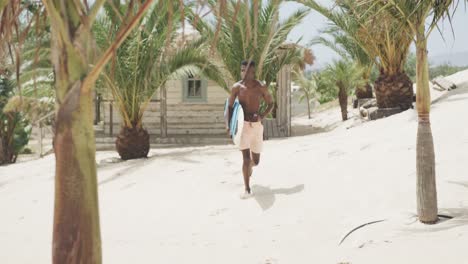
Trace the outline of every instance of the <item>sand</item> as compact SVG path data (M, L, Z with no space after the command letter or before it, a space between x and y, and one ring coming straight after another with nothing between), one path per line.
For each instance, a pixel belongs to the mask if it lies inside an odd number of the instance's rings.
M417 117L414 109L382 120L368 122L349 128L351 123L323 133L266 142L259 167L255 169L252 181L255 197L247 200L238 199L243 189L241 170L241 154L231 145L225 146L151 150L149 159L121 162L115 152L101 152L97 153L103 257L104 263L118 264L137 263L374 263L464 263L468 257L468 178L468 70L450 78L461 87L448 93L433 105L431 117L435 147L439 213L455 217L432 226L419 224L416 217L416 177L415 152ZM24 162L0 168L0 264L51 263L51 251L53 199L54 155L49 155L42 159ZM352 229L365 223L383 219L387 221L369 225L354 232L339 246L341 239ZM323 116L323 123L334 122Z

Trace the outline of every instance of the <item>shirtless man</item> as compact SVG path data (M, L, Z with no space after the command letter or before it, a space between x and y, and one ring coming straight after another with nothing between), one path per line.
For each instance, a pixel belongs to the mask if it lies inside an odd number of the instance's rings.
M231 119L233 110L233 105L237 97L244 111L244 123L239 146L243 156L243 165L242 169L245 187L245 193L240 197L244 199L252 196L253 194L250 188L250 176L252 175L253 167L258 165L260 160L260 154L262 150L263 140L263 126L261 122L263 118L269 114L273 107L273 100L271 95L268 90L267 86L255 79L255 61L243 61L241 64L241 74L242 80L233 85L229 101L229 124ZM262 99L269 105L263 113L259 113L260 104Z

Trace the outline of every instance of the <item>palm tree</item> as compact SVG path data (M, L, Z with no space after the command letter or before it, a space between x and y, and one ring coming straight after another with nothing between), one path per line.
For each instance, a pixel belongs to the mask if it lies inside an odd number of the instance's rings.
M309 79L305 77L303 72L293 71L292 75L295 82L299 85L302 92L303 93L300 98L300 102L301 102L305 99L306 99L308 110L308 118L311 119L311 107L310 105L312 100L316 97L317 91L317 74L313 74L310 79Z
M310 43L312 45L320 44L331 49L345 60L352 60L356 62L359 67L363 69L363 78L366 83L362 86L356 88L355 93L357 99L373 98L372 86L370 84L370 79L372 70L375 64L375 58L370 57L362 47L352 38L335 25L328 25L325 29L320 31L320 36L313 39ZM327 38L323 35L327 35L331 38Z
M29 140L29 136L31 131L28 127L28 123L21 112L17 111L7 111L9 110L6 106L8 100L14 93L14 83L0 73L0 165L12 163L16 162L19 153L27 144Z
M21 87L10 100L6 107L13 111L20 111L25 114L32 124L38 119L51 112L54 105L55 92L53 88L54 77L52 64L50 60L51 52L50 48L51 44L50 26L47 20L43 18L32 16L33 21L29 31L25 33L24 44L20 47L21 51L21 60L17 62L21 65L15 68L21 71L13 73L19 78L12 79L12 83L17 87ZM46 12L40 2L31 2L34 4L25 7L34 15L41 15Z
M51 36L49 26L45 21L38 20L38 25L34 25L34 29L28 34L21 52L22 56L21 74L19 81L22 88L23 95L36 97L47 96L51 97L55 96L53 89L53 83L54 79L53 72L53 67L50 60L51 52L50 48L51 44Z
M403 27L415 37L416 51L416 57L417 101L416 101L418 116L417 151L416 159L417 175L417 209L419 220L424 223L431 224L438 222L437 210L437 195L435 177L435 157L433 140L430 119L430 103L429 76L427 50L427 41L432 31L436 28L438 21L444 17L451 17L450 8L458 5L459 1L447 0L436 1L428 0L394 0L386 1L376 0L372 1L368 0L360 0L365 4L370 2L378 4L377 8L386 7L385 12L401 22ZM427 17L431 17L431 23L426 27Z
M14 12L13 10L20 10L21 0L0 0L0 64L0 74L4 74L6 70L5 65L7 58L11 56L8 53L8 43L12 40L14 33L14 29L13 25L17 22L18 12Z
M355 0L345 0L337 1L335 9L329 9L319 4L314 0L296 0L301 3L315 10L327 18L365 51L370 58L377 58L376 63L380 71L380 75L375 82L374 88L376 96L377 102L379 108L390 108L399 107L406 110L412 106L413 96L413 88L411 80L404 71L404 67L411 43L411 35L406 28L397 26L401 23L392 16L381 12L381 9L368 2L357 5ZM379 13L378 17L374 14Z
M41 2L30 0L26 0L20 1L14 0L9 3L5 2L4 12L0 11L0 36L2 41L0 44L0 61L2 66L0 72L5 73L6 70L12 74L11 79L14 85L21 88L20 96L24 94L31 95L34 86L34 93L40 92L37 86L42 86L47 83L46 88L52 87L52 66L50 60L50 30L44 15L45 10ZM46 89L48 93L52 89Z
M157 90L169 80L190 75L203 74L207 77L220 83L222 87L228 88L217 67L211 63L207 54L209 47L205 40L200 38L187 43L176 42L180 36L177 30L181 25L183 12L180 7L179 2L165 1L161 0L149 11L145 17L138 25L138 29L122 45L116 52L115 56L111 63L102 74L103 83L109 88L117 104L123 121L122 128L116 140L116 149L123 160L147 157L150 147L149 134L143 127L143 119L144 113ZM104 49L111 44L107 38L125 24L114 23L111 19L110 9L106 16L99 20L94 30L99 46Z
M95 153L95 142L92 115L92 93L93 87L102 70L122 42L136 25L147 9L151 7L153 1L145 1L142 5L137 1L130 1L134 8L123 17L127 22L127 26L122 28L116 36L113 44L98 57L91 68L88 59L92 49L90 28L93 24L105 0L96 0L92 6L88 6L88 1L74 1L73 5L65 1L43 0L52 29L51 56L55 75L56 103L57 107L54 143L56 162L55 201L53 233L53 263L102 263L101 247Z
M342 120L345 121L348 119L348 114L347 110L348 102L348 94L352 92L355 88L365 84L365 80L362 78L363 74L363 69L359 67L357 63L349 61L341 60L339 61L335 61L330 65L326 69L323 74L324 77L329 80L332 85L333 89L338 89L338 97L342 115Z
M14 72L16 79L16 84L21 96L21 83L20 79L23 69L21 68L22 64L22 56L21 51L26 40L31 34L31 32L34 26L37 31L41 30L41 21L40 16L44 17L44 8L40 2L30 0L20 1L14 0L5 6L4 10L1 15L0 34L5 40L7 49L14 67ZM2 54L1 46L4 44L0 44L0 59Z
M240 70L240 62L245 59L255 61L256 65L257 79L263 81L269 86L276 78L276 76L283 66L296 62L304 57L304 53L300 47L296 45L285 46L288 35L296 25L297 26L308 13L308 10L300 9L283 21L279 21L279 7L283 0L253 1L243 1L227 0L224 6L224 12L221 17L219 16L217 25L210 24L207 20L201 19L197 16L191 13L188 17L192 25L207 39L215 39L216 43L215 47L216 51L216 55L220 57L229 75L229 80L231 83L241 79ZM211 9L215 9L218 5L217 1L213 0L208 0L208 5Z
M293 56L291 60L290 65L292 65L292 71L304 71L308 65L310 66L314 64L316 58L313 52L310 48L302 46L303 45L293 44L288 44L284 46L289 46L291 50L292 49L298 50L297 51L297 53Z
M0 112L0 164L15 162L19 152L29 140L30 130L26 128L43 109L44 101L37 101L30 97L32 89L26 81L30 74L30 69L34 63L27 60L26 50L26 46L33 42L28 42L34 34L42 30L40 15L45 11L40 2L32 1L11 1L0 3L0 77L1 87L0 91L1 95L0 103L1 107Z

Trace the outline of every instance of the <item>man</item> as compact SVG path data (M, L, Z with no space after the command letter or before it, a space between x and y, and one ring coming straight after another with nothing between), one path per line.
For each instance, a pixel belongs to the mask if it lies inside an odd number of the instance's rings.
M250 187L250 177L253 171L253 167L259 164L263 143L263 130L262 119L270 113L273 107L273 100L271 95L268 90L267 86L255 79L255 61L242 61L241 66L241 74L242 80L233 85L229 101L229 124L232 117L233 107L236 97L244 110L244 123L239 146L243 156L243 165L242 169L245 187L245 193L240 197L244 199L251 197L253 194ZM260 104L262 99L269 105L263 113L259 113Z

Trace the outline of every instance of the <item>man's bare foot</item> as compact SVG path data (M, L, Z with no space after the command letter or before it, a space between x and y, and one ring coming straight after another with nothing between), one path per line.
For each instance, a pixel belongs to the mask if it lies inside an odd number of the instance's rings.
M253 192L250 190L244 190L246 191L242 194L240 196L241 199L247 199L253 197Z

